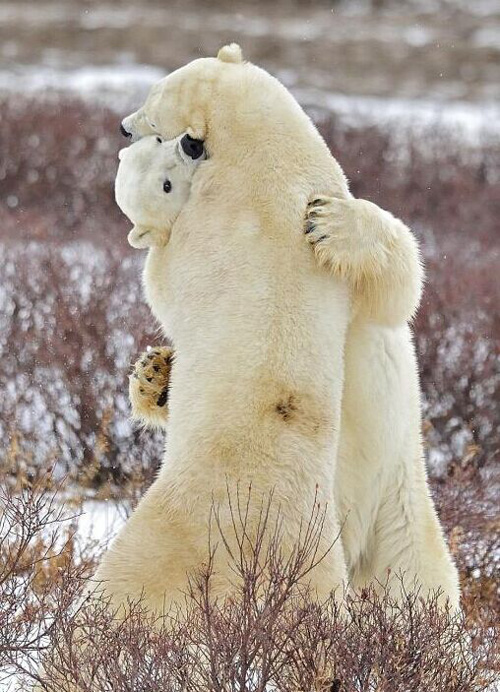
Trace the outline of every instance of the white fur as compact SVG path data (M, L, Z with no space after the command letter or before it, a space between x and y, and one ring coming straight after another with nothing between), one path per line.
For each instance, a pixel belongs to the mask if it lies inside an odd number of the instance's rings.
M377 578L384 582L388 570L406 572L407 584L416 578L425 590L441 587L456 607L458 600L457 578L428 494L420 435L420 405L416 363L406 319L418 303L421 275L417 252L408 239L409 231L398 221L375 206L361 215L360 201L351 199L342 171L313 126L289 93L267 73L239 59L236 49L222 51L221 59L200 59L173 73L153 88L143 108L123 121L135 139L155 131L170 139L185 131L206 142L209 158L194 178L191 196L174 224L168 244L150 249L144 276L146 295L153 312L173 340L176 353L169 403L169 438L161 472L101 564L97 576L117 602L144 594L149 605L158 610L179 596L186 583L186 574L206 559L208 514L213 500L223 503L227 487L251 483L256 500L273 489L286 521L285 551L295 543L301 521L310 513L317 487L321 506L327 506L325 534L330 540L346 518L342 539L311 576L319 596L340 585L348 574L356 587ZM339 231L329 214L331 226L315 257L302 236L303 212L310 197L319 194L342 200L352 234L367 233L376 251L364 253L352 271L356 246L345 232L340 243L332 240ZM382 300L370 299L379 280L379 296L389 296L391 286L406 287L400 268L391 276L391 253L384 250L381 270L372 260L380 249L390 248L394 258L405 256L405 249L416 258L404 300L392 300L402 325L392 327ZM220 592L228 593L230 576L223 560L217 563ZM345 247L351 248L340 265L332 249ZM286 421L279 411L284 404L293 402L293 412ZM346 387L342 397L345 346ZM354 317L349 327L352 293Z
M253 502L249 530L253 530L261 500L273 489L275 507L280 506L285 522L284 551L291 549L298 537L301 523L311 515L317 491L321 507L327 507L323 548L327 547L339 531L333 498L333 463L337 449L343 374L343 348L350 311L349 291L342 281L334 279L319 267L302 236L303 213L310 195L323 180L322 193L334 189L348 196L345 178L309 119L279 82L253 65L203 58L174 73L152 91L159 109L139 118L143 124L154 124L166 139L186 132L206 142L208 158L194 176L190 198L173 226L168 245L149 250L144 283L149 304L171 339L176 353L170 388L168 443L161 471L103 561L96 576L117 602L144 594L148 604L158 610L180 596L186 585L186 575L206 560L208 544L207 523L212 502L221 503L224 528L232 535L226 506L226 483L234 494L237 484L246 489L251 482ZM347 576L340 540L312 574L313 586L321 597L343 584ZM217 565L219 590L227 594L232 577L221 549ZM287 420L279 410L288 405L292 409ZM269 134L266 148L261 146L262 132ZM167 126L166 112L176 121Z

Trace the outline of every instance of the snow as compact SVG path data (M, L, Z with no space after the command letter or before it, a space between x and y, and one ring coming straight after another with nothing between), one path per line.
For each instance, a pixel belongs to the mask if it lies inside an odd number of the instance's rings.
M376 125L380 127L390 127L395 124L411 125L412 129L421 128L434 128L440 125L454 132L460 131L464 137L473 141L487 133L500 135L500 107L494 103L447 102L443 101L418 99L382 98L359 96L349 96L312 89L298 89L293 92L303 106L322 108L335 113L352 124L363 125Z
M109 500L104 501L88 500L83 503L82 512L78 517L77 522L77 535L83 542L90 541L95 541L102 545L107 545L111 539L115 536L125 520L125 510L119 506L116 502Z
M134 100L139 104L146 94L150 86L165 76L164 71L154 66L130 64L132 65L112 65L83 67L70 70L37 65L19 66L11 70L0 70L0 92L47 95L68 92L85 99L100 101L104 105L111 107L117 103L119 108L125 102Z
M492 48L498 50L500 46L500 25L489 26L483 26L475 32L472 38L475 45L482 48Z

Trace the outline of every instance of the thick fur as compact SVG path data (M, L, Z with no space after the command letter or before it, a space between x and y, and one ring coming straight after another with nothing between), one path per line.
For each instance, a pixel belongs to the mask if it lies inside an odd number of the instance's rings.
M323 549L327 549L340 530L333 495L343 377L343 350L350 313L350 294L345 282L333 278L318 265L303 236L303 214L311 195L333 192L348 197L346 179L308 117L279 82L252 64L238 62L236 53L229 49L222 57L195 61L170 76L152 90L145 110L130 120L130 132L136 119L144 134L152 134L152 123L167 140L185 132L206 142L208 160L201 163L193 179L191 195L172 228L168 244L149 249L144 278L147 300L175 347L175 362L170 380L168 443L160 473L103 559L96 576L117 604L142 595L149 606L159 611L183 595L188 576L208 558L208 519L213 503L221 506L220 521L229 540L233 534L225 494L252 485L252 502L248 530L252 533L263 500L274 492L273 508L280 508L284 529L282 548L287 553L296 543L302 522L307 521L317 501L326 510ZM312 587L321 598L346 582L348 577L340 539L311 574ZM229 593L233 576L222 548L216 555L215 593Z
M421 409L417 362L408 321L414 314L419 304L423 281L423 272L418 245L410 230L391 214L364 200L319 197L310 203L306 214L305 233L314 250L318 262L336 276L348 279L353 291L353 318L348 331L345 350L345 379L335 495L340 518L344 520L342 537L351 583L357 590L370 583L391 589L394 596L401 596L401 589L419 588L423 595L439 591L455 610L459 604L458 575L445 541L428 488L421 435Z
M354 313L367 319L391 326L404 324L414 315L420 301L423 282L423 271L418 245L412 233L402 222L370 202L362 199L339 199L331 197L319 197L312 201L307 210L305 232L309 241L313 246L319 263L331 271L334 275L345 279L353 289Z
M206 142L210 158L195 175L191 197L175 223L167 246L150 250L145 271L145 287L149 305L175 343L176 363L172 372L169 407L169 441L161 473L103 561L97 575L117 602L144 593L149 604L157 609L174 599L185 585L186 573L200 564L206 554L208 513L213 499L222 502L227 484L252 482L257 497L274 489L286 521L285 549L294 543L300 522L309 512L318 486L321 504L328 503L326 531L331 538L345 519L342 540L313 573L313 585L320 596L341 584L348 574L355 588L403 572L407 586L417 581L425 592L440 587L455 607L459 597L456 575L427 488L420 435L420 402L416 363L409 329L405 322L418 304L422 274L415 244L406 227L386 212L350 196L343 173L308 119L284 88L262 70L238 60L238 51L230 46L219 59L200 59L169 76L153 89L144 107L123 122L135 139L155 131L170 139L185 131ZM315 254L301 236L304 208L311 197L318 197L305 229ZM221 593L230 588L222 561L218 566ZM387 309L391 284L402 292ZM342 396L344 341L346 386Z

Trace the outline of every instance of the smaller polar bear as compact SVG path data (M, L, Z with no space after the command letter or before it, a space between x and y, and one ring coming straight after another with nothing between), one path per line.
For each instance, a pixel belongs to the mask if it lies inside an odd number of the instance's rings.
M128 236L128 240L131 246L138 249L165 245L168 241L172 226L189 196L192 178L199 164L205 157L204 144L186 134L171 141L165 141L158 135L146 137L119 152L120 163L115 182L115 196L117 204L134 225Z
M189 197L192 179L200 163L206 158L203 143L186 134L175 139L167 141L156 135L143 138L119 152L119 165L115 181L115 199L121 210L134 223L127 240L133 248L140 249L165 246L168 242L173 224ZM137 361L130 383L129 393L135 418L145 424L161 427L164 423L164 408L167 402L171 367L173 360L173 349L164 347L146 353ZM164 383L158 388L158 382Z

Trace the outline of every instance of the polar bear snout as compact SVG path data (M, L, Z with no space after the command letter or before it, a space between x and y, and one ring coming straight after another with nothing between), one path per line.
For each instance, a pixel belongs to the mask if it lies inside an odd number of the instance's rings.
M120 124L120 130L121 134L133 143L146 136L156 134L156 131L142 111L138 111L123 118Z
M201 140L193 138L189 134L185 134L182 138L180 142L181 147L184 153L191 159L195 160L201 157L205 154L204 142Z

